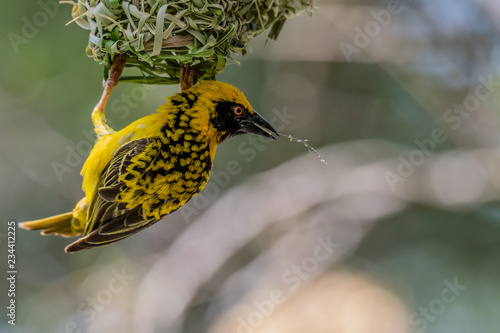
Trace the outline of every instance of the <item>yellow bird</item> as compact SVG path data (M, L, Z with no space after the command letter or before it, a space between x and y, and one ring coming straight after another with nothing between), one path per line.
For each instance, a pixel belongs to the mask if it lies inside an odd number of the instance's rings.
M274 139L277 133L270 124L254 111L242 92L228 84L216 81L206 81L166 99L167 103L159 108L157 113L149 115L136 121L119 131L103 135L97 141L82 169L84 198L80 200L72 212L34 221L21 223L20 227L31 230L41 230L43 235L53 234L67 237L84 236L65 248L66 253L108 244L125 238L157 222L186 203L203 189L209 178L217 146L227 137L247 133L251 133Z

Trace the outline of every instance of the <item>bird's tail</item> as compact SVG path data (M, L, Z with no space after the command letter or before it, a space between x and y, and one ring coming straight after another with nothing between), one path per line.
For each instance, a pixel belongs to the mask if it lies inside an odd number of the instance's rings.
M71 212L42 219L28 222L20 223L19 226L24 229L31 230L41 230L41 235L47 235L52 234L65 237L73 237L80 234L72 230L73 213Z

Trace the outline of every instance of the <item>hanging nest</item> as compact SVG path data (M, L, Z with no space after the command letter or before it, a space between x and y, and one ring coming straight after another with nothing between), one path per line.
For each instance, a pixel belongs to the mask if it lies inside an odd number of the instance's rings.
M113 0L79 0L78 3L69 2L74 6L72 11L73 21L83 28L90 30L89 44L87 48L87 54L105 65L105 79L115 54L121 54L128 67L137 67L141 72L142 76L122 77L121 81L162 84L172 84L179 83L180 67L189 63L197 72L200 79L214 79L215 75L223 71L228 61L235 54L245 54L249 44L255 36L264 33L267 39L276 39L287 18L306 11L311 15L315 0L269 0L265 1L253 0L234 1L220 0L182 0L178 1L158 0L133 0L129 1Z

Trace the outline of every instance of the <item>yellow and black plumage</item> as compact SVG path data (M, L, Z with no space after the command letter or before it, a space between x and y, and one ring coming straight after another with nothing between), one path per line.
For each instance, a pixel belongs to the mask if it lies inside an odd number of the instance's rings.
M42 230L42 234L54 234L69 237L81 235L85 236L68 246L65 251L71 252L108 244L129 236L153 224L183 205L203 189L209 178L217 145L230 136L246 133L251 133L273 138L276 132L251 106L243 94L236 87L216 81L206 81L166 99L168 104L163 105L156 113L137 120L118 132L111 132L99 138L82 169L84 197L76 206L72 212L40 220L19 224L24 229Z

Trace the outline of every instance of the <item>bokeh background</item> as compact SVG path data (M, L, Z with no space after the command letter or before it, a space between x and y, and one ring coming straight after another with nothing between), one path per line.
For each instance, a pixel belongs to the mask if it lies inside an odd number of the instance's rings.
M277 43L256 39L248 56L236 58L242 65L231 65L217 78L241 88L258 111L273 122L281 132L309 140L329 164L322 164L299 143L290 143L285 137L273 143L246 136L230 140L219 147L212 177L205 191L180 210L145 231L113 245L69 255L62 251L71 240L57 237L42 237L36 232L17 230L16 326L10 326L4 313L0 325L1 332L204 332L219 333L306 332L310 333L497 332L500 326L500 171L500 66L500 1L492 0L353 1L320 1L314 15L288 20ZM88 33L74 24L67 25L72 7L47 0L36 2L26 0L2 2L0 22L3 45L0 49L0 138L1 212L0 247L5 256L0 261L7 272L7 222L32 220L69 211L82 196L80 169L93 142L90 114L101 93L102 67L84 54ZM178 87L120 84L112 93L107 112L109 120L116 129L154 111ZM0 283L2 307L6 313L8 286L4 277Z

